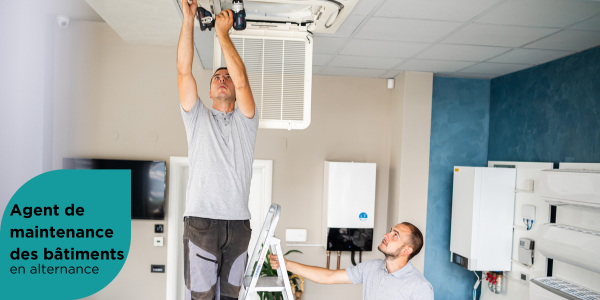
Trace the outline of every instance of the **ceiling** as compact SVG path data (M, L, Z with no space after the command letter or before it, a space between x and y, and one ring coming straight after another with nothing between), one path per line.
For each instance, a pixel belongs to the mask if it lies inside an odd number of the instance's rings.
M600 1L537 0L361 0L336 34L316 34L314 47L313 74L330 75L388 78L392 78L404 71L427 71L442 76L480 78L492 78L524 69L600 45Z
M433 72L440 76L479 78L493 78L537 65L600 45L600 1L554 0L361 0L335 34L315 34L313 66L313 74L324 75L384 78L391 78L405 71L420 71ZM181 22L173 0L86 0L127 42L139 44L176 45ZM197 50L204 68L212 68L213 32L195 30Z

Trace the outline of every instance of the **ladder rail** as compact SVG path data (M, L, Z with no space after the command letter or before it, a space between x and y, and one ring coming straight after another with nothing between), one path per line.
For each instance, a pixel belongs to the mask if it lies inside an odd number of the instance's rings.
M273 203L270 207L264 222L252 254L249 261L251 263L256 261L262 246L261 243L266 243L267 240L268 230L273 219L274 215L277 210L278 205ZM252 276L252 267L248 266L245 272L245 276Z
M275 229L279 219L281 211L281 207L277 204L273 203L270 207L253 252L250 262L247 266L244 277L251 277L250 283L246 288L244 279L243 282L244 294L242 299L248 299L251 294L255 291L256 287L267 253L270 247L272 253L280 253L283 257L280 244L280 240L274 237ZM277 270L278 277L282 279L285 289L282 293L285 300L293 300L291 289L291 287L285 266L283 266L284 273L281 267ZM253 273L254 265L256 268Z
M280 263L280 267L277 269L278 277L283 278L283 282L285 287L284 291L282 293L284 300L294 300L291 286L287 272L287 267L286 269L285 263ZM280 240L278 239L277 243L271 245L272 249L271 251L274 255L278 255L278 259L282 259L283 262L283 254L280 243Z

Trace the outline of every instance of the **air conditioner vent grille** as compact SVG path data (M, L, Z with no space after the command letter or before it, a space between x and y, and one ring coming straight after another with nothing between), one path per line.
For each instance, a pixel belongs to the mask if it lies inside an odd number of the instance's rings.
M272 39L231 36L232 41L245 64L250 83L261 121L278 121L283 125L278 127L272 125L268 128L289 128L292 122L304 122L311 116L305 112L307 96L310 102L310 95L306 95L307 83L310 91L310 83L307 79L307 65L306 59L307 41L298 39ZM225 60L221 52L220 66L225 66Z

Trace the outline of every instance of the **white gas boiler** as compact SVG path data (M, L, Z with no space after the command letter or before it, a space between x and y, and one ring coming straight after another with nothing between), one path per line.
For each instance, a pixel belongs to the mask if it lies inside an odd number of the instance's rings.
M322 245L329 251L372 251L372 239L374 224L376 169L376 163L336 162L326 161L324 167L323 217L323 232Z
M451 261L471 271L482 271L486 270L503 271L511 271L511 263L516 177L516 168L454 167L454 173L450 248L451 254Z

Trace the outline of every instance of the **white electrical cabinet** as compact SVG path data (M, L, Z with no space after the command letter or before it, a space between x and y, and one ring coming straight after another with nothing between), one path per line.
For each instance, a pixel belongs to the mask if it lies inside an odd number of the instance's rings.
M370 251L368 241L372 239L372 231L374 225L376 171L376 163L330 162L326 161L324 165L323 221L324 231L322 243L328 250L357 250ZM328 233L331 239L335 238L331 235L334 230L336 235L340 234L346 242L354 240L354 244L334 246L335 242L330 242L328 248Z
M460 167L454 167L454 175L452 205L451 238L450 245L451 261L471 271L511 271L511 265L514 208L516 177L516 169L510 168Z

